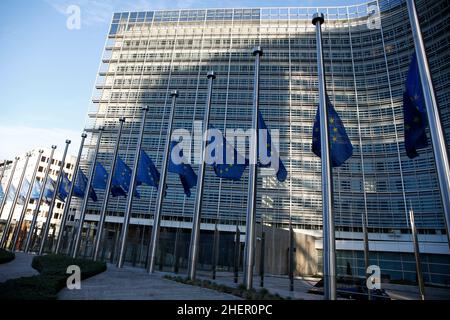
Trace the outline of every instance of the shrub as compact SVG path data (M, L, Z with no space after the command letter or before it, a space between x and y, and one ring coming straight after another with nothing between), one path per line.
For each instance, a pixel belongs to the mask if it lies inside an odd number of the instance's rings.
M81 270L81 278L84 279L91 277L106 270L106 264L102 262L95 262L83 259L73 259L65 256L57 255L49 255L45 256L38 256L33 259L32 267L38 271L40 275L29 277L24 277L16 279L12 279L0 284L0 300L51 300L57 298L57 294L66 284L66 280L69 275L66 272L68 266L73 265L78 265Z
M6 263L11 261L15 259L15 254L12 252L2 249L0 249L0 264Z
M246 289L245 285L241 284L236 288L216 283L209 280L191 280L187 278L183 278L179 276L175 277L170 275L165 275L164 278L185 284L208 288L213 290L230 294L243 298L247 300L281 300L285 299L278 294L271 294L268 290L264 288L258 291L254 289L248 290Z
M0 284L0 300L52 300L56 299L58 291L62 289L65 285L65 278L49 276L36 275L38 276L24 277L16 279L12 279Z
M67 277L66 271L68 266L72 265L76 265L80 267L81 271L81 278L84 279L91 277L106 270L106 264L103 262L95 262L90 260L82 259L75 259L60 255L46 255L44 256L38 256L33 259L32 266L35 269L42 275L57 276Z

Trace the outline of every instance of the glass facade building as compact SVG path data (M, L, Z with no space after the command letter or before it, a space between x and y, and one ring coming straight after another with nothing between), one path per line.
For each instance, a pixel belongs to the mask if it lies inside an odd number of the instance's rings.
M413 261L408 211L413 208L423 254L427 256L426 282L450 285L450 260L443 213L432 148L420 150L420 156L412 160L406 157L404 148L402 96L407 72L414 46L405 2L401 0L379 0L353 6L233 9L175 10L115 13L112 18L88 114L86 129L90 134L81 166L87 173L97 140L96 127L105 126L98 159L107 169L111 163L119 117L126 116L119 154L131 168L133 162L141 116L141 106L148 105L150 109L145 126L143 147L160 170L171 103L170 90L179 89L174 128L192 131L194 121L203 119L207 90L207 71L214 70L217 74L212 95L211 126L221 129L249 129L251 124L254 60L250 50L258 44L265 50L261 62L260 109L269 128L280 131L280 155L289 173L287 181L279 183L274 176L264 175L258 181L257 211L258 221L271 228L286 229L291 221L296 232L315 236L319 261L321 254L320 234L322 227L320 161L311 151L312 130L318 99L315 29L311 22L312 15L318 11L326 14L322 29L327 91L345 126L354 147L354 153L344 166L333 169L336 231L338 258L355 263L356 269L362 266L362 215L367 213L370 247L378 262L383 260L383 252L393 260L391 278L414 280L414 269L400 259ZM447 0L426 1L418 0L417 6L447 143L450 139L450 52L448 26L450 11ZM217 222L224 231L234 232L236 225L245 226L248 170L241 181L228 181L217 178L210 166L206 172L201 228L212 230ZM178 176L168 173L168 193L163 203L163 227L191 228L195 194L189 198L184 195ZM138 231L129 233L143 247L148 241L156 200L156 188L141 186L141 199L134 199L131 224ZM118 231L125 209L125 198L111 198L107 219L108 227ZM101 204L89 202L87 222L93 235Z

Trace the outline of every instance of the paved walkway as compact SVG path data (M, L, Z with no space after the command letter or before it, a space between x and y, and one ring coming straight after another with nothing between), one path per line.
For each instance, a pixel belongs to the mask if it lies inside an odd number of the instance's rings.
M289 291L289 279L285 276L265 276L264 281L264 286L269 292L274 294L277 293L281 296L286 298L306 300L322 300L324 296L306 293L308 290L315 285L318 280L317 278L302 278L296 277L294 283L294 291ZM419 300L418 286L382 283L381 286L388 293L392 300ZM450 300L450 288L425 287L425 296L426 300ZM235 284L233 280L233 274L229 272L218 272L215 282L229 286L235 287L242 283L242 273L239 274L239 283ZM199 278L211 280L211 272L201 271L197 273ZM260 289L260 276L255 276L253 282L254 288L258 290Z
M11 279L31 276L39 274L36 270L31 267L32 260L35 255L30 255L23 253L19 252L15 254L15 259L10 262L4 264L0 264L0 283Z
M73 299L82 300L86 299L101 300L206 300L230 300L239 299L238 297L199 287L182 284L163 278L164 272L160 272L150 275L142 268L125 267L119 270L115 265L109 264L106 272L82 281L82 290L72 290L64 289L59 293L58 298L69 300ZM288 297L292 299L321 300L322 296L308 294L307 290L314 285L317 279L296 279L293 292L289 291L289 281L287 277L265 276L265 288L272 293L277 293L284 297ZM15 278L33 276L39 273L30 266L34 256L18 252L14 260L5 264L0 264L0 283ZM382 283L382 287L388 292L392 299L411 300L418 299L417 287ZM426 287L425 292L427 299L450 299L450 288L436 288ZM233 282L233 274L229 272L218 272L215 282L234 287L238 285ZM204 272L197 272L199 279L210 279L210 273ZM259 289L259 277L254 277L254 289ZM240 274L239 283L242 283L242 274Z
M156 273L150 276L144 269L140 268L125 267L120 269L114 265L108 264L108 270L91 278L82 281L81 286L81 290L73 290L63 289L58 295L58 299L63 300L194 300L236 300L240 298L235 296L195 286L186 285L169 280L163 278L163 273Z
M417 286L404 285L381 283L381 287L384 288L393 300L419 300L419 291ZM450 288L425 287L425 300L450 300Z

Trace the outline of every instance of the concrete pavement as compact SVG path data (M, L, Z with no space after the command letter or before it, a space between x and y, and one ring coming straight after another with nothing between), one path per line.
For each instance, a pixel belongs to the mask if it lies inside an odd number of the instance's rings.
M81 286L81 290L69 290L66 288L60 291L58 295L58 299L63 300L238 300L239 298L235 296L200 287L182 284L171 280L163 279L163 273L157 273L150 275L143 269L139 268L125 267L121 269L112 264L108 264L108 270L91 278L82 281Z
M23 277L27 277L39 274L38 271L32 268L31 265L34 255L31 255L19 252L15 252L15 259L9 262L4 264L0 264L0 283L11 279Z
M159 272L149 275L145 269L125 266L122 270L112 264L108 264L108 268L105 272L83 281L81 290L73 290L63 289L59 294L57 298L71 300L71 299L82 300L88 299L97 300L191 300L195 299L216 300L230 300L241 299L235 296L200 287L187 285L164 279L164 272ZM314 278L296 278L293 292L289 291L289 281L287 277L279 276L266 276L264 286L273 294L277 293L285 298L311 300L321 300L322 296L306 293L318 280ZM15 259L8 263L0 265L0 283L14 278L27 277L40 274L30 266L34 255L18 252ZM406 300L418 300L417 286L411 286L382 283L382 286L393 299ZM426 287L425 291L426 299L441 299L450 300L450 288L442 288ZM235 285L232 272L218 272L215 282L232 287L238 286L242 281L242 274L240 274L239 283ZM198 271L197 278L211 280L211 273ZM259 276L254 277L254 288L259 290ZM185 277L185 273L179 275ZM172 275L173 273L166 273Z

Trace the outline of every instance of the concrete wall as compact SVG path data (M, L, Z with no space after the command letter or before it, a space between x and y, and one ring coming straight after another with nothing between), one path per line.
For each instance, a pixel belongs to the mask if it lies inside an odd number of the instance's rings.
M270 227L265 225L263 229L265 234L264 267L265 273L269 274L288 275L289 251L289 230ZM318 271L318 259L317 252L315 248L315 242L316 238L310 235L299 233L294 231L295 259L295 267L294 275L299 276L307 276L316 275ZM259 273L261 264L261 226L257 225L257 247L255 261L256 272Z

